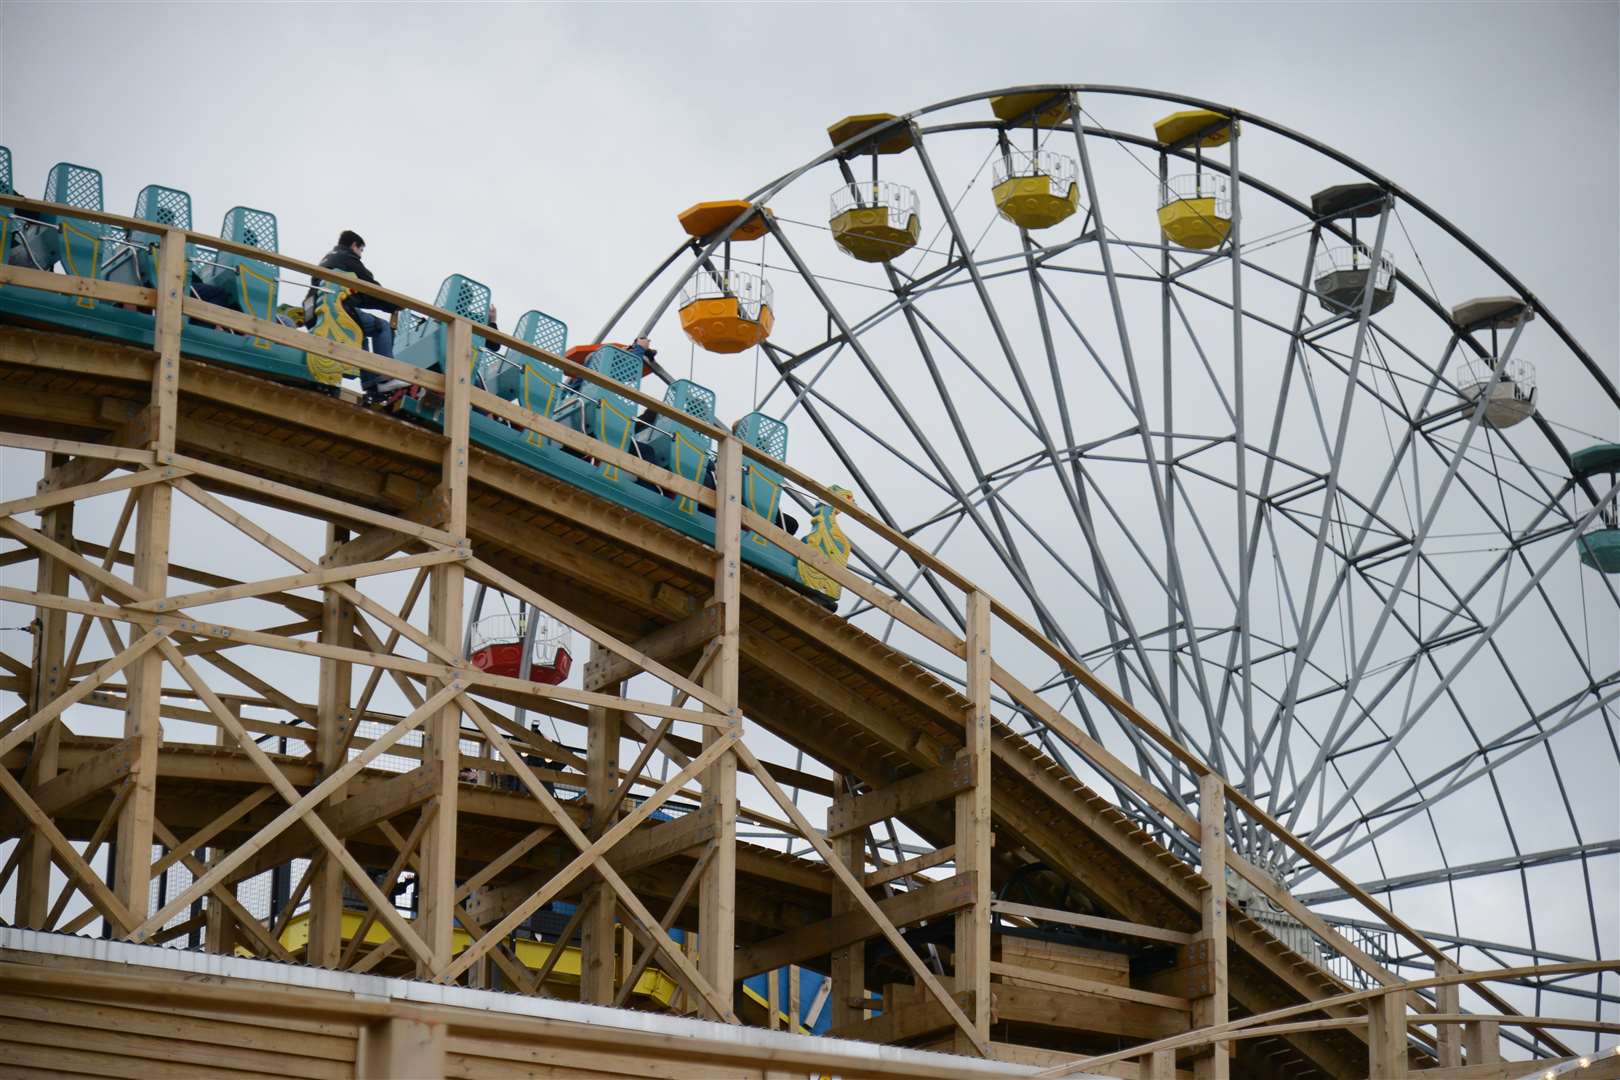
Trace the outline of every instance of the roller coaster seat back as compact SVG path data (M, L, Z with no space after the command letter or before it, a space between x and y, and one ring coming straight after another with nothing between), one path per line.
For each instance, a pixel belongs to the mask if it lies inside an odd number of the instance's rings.
M139 192L133 216L155 224L159 228L152 230L131 230L122 244L110 245L105 253L98 276L114 281L147 287L156 287L158 256L164 230L171 229L191 230L192 226L192 207L189 193L159 185L148 185ZM188 260L195 256L195 246L188 244L186 250ZM109 230L108 240L113 239Z
M659 414L650 425L637 431L636 439L641 455L652 463L697 483L704 483L707 475L712 441L709 436L675 419ZM679 379L669 387L664 397L664 403L687 415L712 425L715 421L716 394L710 389L687 379ZM676 501L683 512L695 512L696 504L683 496Z
M279 269L271 263L235 252L220 250L211 256L209 262L193 263L194 271L204 280L231 293L238 309L244 313L268 321L274 321L279 292ZM237 205L225 214L220 231L221 238L269 253L279 252L277 219L272 212Z
M0 205L0 262L7 262L10 249L12 218L12 208L7 205ZM0 146L0 194L14 195L11 152L8 147Z
M64 273L85 277L95 276L105 232L101 224L72 216L42 213L13 218L16 228L8 238L7 263L52 272L60 261ZM101 172L87 167L64 162L56 165L50 170L43 195L44 200L82 209L103 211ZM77 297L80 306L95 307L95 301Z
M558 419L620 451L633 452L630 447L637 410L633 402L608 388L586 381L581 384L570 400L563 401L558 410ZM612 345L604 345L590 354L586 367L623 386L639 390L644 362L640 356ZM635 479L612 464L603 464L601 473L609 479L633 485Z
M782 478L779 473L745 456L742 465L743 506L771 522L776 522L780 506ZM746 415L734 423L732 432L746 444L779 461L785 461L789 429L784 422L757 411ZM754 537L757 543L766 543L762 538Z
M562 374L554 365L510 351L494 365L497 374L487 381L492 392L546 418L552 416L561 399ZM566 347L566 324L535 309L521 316L513 335L527 343L554 354L561 354Z
M394 353L395 358L428 370L443 371L449 326L436 320L409 313L402 313L396 336ZM488 325L492 295L489 287L467 276L458 273L447 276L441 284L434 306L453 312L478 324ZM488 348L485 339L474 334L473 346L481 350Z

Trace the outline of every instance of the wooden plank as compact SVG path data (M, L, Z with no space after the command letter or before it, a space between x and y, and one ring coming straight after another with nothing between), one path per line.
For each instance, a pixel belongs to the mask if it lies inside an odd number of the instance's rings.
M866 911L858 909L739 948L737 952L737 978L746 978L793 963L804 963L825 955L842 946L878 936L877 924ZM959 875L909 891L875 902L886 919L896 926L905 926L960 910L972 901L972 881L964 876Z
M864 999L867 993L865 944L863 940L854 940L832 949L828 974L832 985L829 1023L835 1029L859 1024L865 1017L865 1011L852 1003L856 998ZM829 831L829 839L837 858L855 874L861 874L865 868L865 831L854 829L836 833ZM828 812L829 824L846 814L857 797L851 793L852 777L835 773L833 802ZM833 919L849 919L860 912L858 906L846 890L835 890L832 895L831 912ZM790 1030L796 1030L799 1017L796 1007L790 1013ZM773 971L769 977L775 981L776 975Z
M170 596L129 605L133 609L158 612L173 611L237 599L262 596L294 589L326 586L367 577L444 564L467 559L471 555L467 548L448 548L407 556L312 571L218 588Z
M890 864L866 874L864 884L870 889L899 879L917 875L921 871L939 866L953 861L955 857L955 845L954 844L896 863Z
M969 703L964 722L964 746L956 760L965 766L970 785L955 798L955 842L958 871L974 875L974 903L957 915L954 925L955 992L967 995L973 1006L970 1015L978 1040L970 1040L966 1032L954 1034L958 1052L968 1052L972 1041L985 1046L990 1038L991 912L992 795L991 790L992 731L991 720L991 609L988 595L978 590L968 595L965 649L966 667L965 690Z
M1200 776L1199 827L1201 874L1206 886L1200 897L1200 939L1208 944L1211 968L1210 993L1193 998L1193 1023L1195 1027L1217 1027L1226 1023L1228 1018L1229 982L1227 957L1228 943L1227 913L1228 909L1226 815L1225 782L1215 774ZM1226 1043L1215 1042L1212 1053L1200 1058L1194 1066L1196 1080L1229 1080L1230 1060Z
M630 648L651 659L662 662L677 658L703 645L722 632L722 608L710 603L685 619L661 628L635 642ZM585 666L583 684L586 689L595 691L623 681L643 670L640 664L628 657L605 649L592 655Z
M71 274L62 274L9 264L0 264L0 286L15 285L56 294L92 298L118 304L126 304L149 310L157 303L157 292L153 289Z
M991 972L1002 977L1116 1000L1129 1001L1190 1013L1191 1001L1186 998L1140 990L1108 982L1079 978L1033 967L996 961L989 965Z
M103 494L140 488L150 484L169 480L184 474L184 470L166 467L143 469L99 481L58 489L0 503L0 517L10 517L68 503L83 501Z
M1386 994L1368 1003L1369 1039L1369 1051L1368 1074L1369 1080L1405 1080L1408 1074L1407 1041L1404 995L1397 992Z
M1025 1023L1079 1032L1095 1032L1123 1038L1152 1039L1180 1033L1187 1028L1186 1014L1180 1010L1095 995L1058 992L1051 988L1026 986L1003 982L993 987L995 1022Z
M586 835L596 837L606 832L618 816L616 771L620 760L622 711L594 705L590 709L586 730L587 748L586 796L591 814ZM616 905L612 888L604 881L587 886L586 895L592 909L581 925L580 1000L587 1003L610 1004L615 998ZM611 696L620 696L623 682L615 681L602 689ZM591 651L593 661L604 650L593 643Z
M972 755L959 755L946 764L895 781L882 787L841 802L828 813L827 837L834 838L886 819L900 817L919 807L931 807L959 793L973 790L976 758Z
M1146 940L1162 941L1178 945L1191 943L1198 935L1188 932L1169 930L1121 920L1088 915L1006 901L995 901L992 906L996 912L1035 920L1054 922Z

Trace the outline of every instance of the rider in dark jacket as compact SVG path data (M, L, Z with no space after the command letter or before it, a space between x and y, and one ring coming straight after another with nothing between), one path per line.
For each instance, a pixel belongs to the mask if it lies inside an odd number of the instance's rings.
M392 357L393 331L389 321L372 314L366 309L390 313L397 311L397 306L384 300L352 291L344 303L345 309L361 328L371 351L381 356ZM372 284L380 284L362 261L366 241L352 230L343 230L335 247L320 260L321 267L342 272ZM368 393L378 389L380 377L370 372L361 372L362 388ZM312 288L321 285L320 279L313 279Z

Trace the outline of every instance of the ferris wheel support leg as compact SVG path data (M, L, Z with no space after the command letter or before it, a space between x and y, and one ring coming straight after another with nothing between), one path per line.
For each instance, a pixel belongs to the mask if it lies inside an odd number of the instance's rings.
M419 977L427 978L450 963L455 916L457 828L459 784L459 733L461 713L458 697L453 697L427 721L422 761L435 785L437 813L423 839L419 882L420 932L431 956L419 966ZM444 428L447 440L442 461L442 485L446 498L444 529L457 539L467 537L468 447L470 427L470 379L473 356L470 323L457 317L448 327ZM460 561L434 566L430 581L429 637L446 649L459 650L463 628L462 614L465 567ZM429 696L440 692L446 684L431 678L425 687Z
M132 741L134 762L130 777L131 790L120 813L117 828L114 893L138 924L148 913L154 827L158 754L163 735L160 719L163 659L155 649L141 656L129 669L124 737ZM155 359L150 390L148 449L156 454L155 465L174 452L177 421L184 276L187 268L184 233L170 229L162 239L154 327ZM148 598L167 596L173 488L165 481L140 488L133 582L136 593Z
M20 842L19 873L12 924L16 926L45 930L48 919L52 851L46 839L34 830L25 830ZM30 714L39 712L63 691L67 612L47 608L37 609L35 645L28 707ZM54 721L35 737L25 786L34 789L57 774L61 721ZM57 543L72 547L74 503L65 503L41 512L41 532ZM40 551L37 566L37 592L60 596L68 593L69 571L65 564ZM46 455L46 475L68 460L65 456Z
M703 811L714 816L713 851L699 884L699 972L727 1003L732 999L735 981L737 754L728 748L701 776ZM718 447L716 465L716 515L714 596L721 609L720 645L703 679L703 687L716 693L733 712L730 730L704 726L703 743L705 747L739 729L740 596L742 456L740 441L728 436Z
M353 664L325 657L320 661L317 714L316 757L321 776L329 775L345 762L350 713ZM336 968L342 952L343 868L335 859L324 859L316 869L310 893L309 939L304 962L324 968ZM323 589L320 642L345 647L354 647L355 608L334 589ZM348 540L348 530L328 524L325 550L328 558ZM330 806L346 797L341 788L327 801Z

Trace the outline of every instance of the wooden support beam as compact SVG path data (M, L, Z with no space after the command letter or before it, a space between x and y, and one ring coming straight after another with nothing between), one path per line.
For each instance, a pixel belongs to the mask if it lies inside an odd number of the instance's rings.
M448 1025L442 1022L431 1022L404 1016L391 1016L361 1027L354 1074L358 1080L391 1080L402 1076L441 1077L445 1075L448 1035Z
M1200 895L1201 923L1199 937L1207 946L1210 966L1209 993L1193 998L1193 1024L1195 1028L1224 1025L1228 1019L1228 950L1226 860L1227 848L1225 782L1216 774L1204 774L1200 779L1199 826L1201 864L1200 872L1206 887ZM1228 1080L1230 1075L1229 1044L1217 1042L1211 1052L1197 1061L1194 1069L1197 1080Z
M970 785L955 796L955 843L958 872L972 875L975 886L974 903L955 918L953 959L956 994L971 1002L972 1032L956 1031L954 1037L957 1053L969 1053L988 1044L990 1027L992 802L991 795L991 607L989 595L977 590L967 596L965 693L969 703L964 722L965 744L955 760L964 766Z
M622 712L593 705L588 712L586 794L591 814L586 834L594 839L604 834L619 817L616 799ZM592 908L581 926L581 951L580 1000L587 1003L610 1004L614 1001L616 918L617 908L612 887L599 880L588 887L586 897ZM620 696L623 682L613 681L599 689L613 696ZM590 663L597 663L607 652L593 642Z
M161 707L163 659L157 651L147 651L131 667L124 736L134 742L135 758L131 792L118 819L114 892L137 923L143 921L148 911L157 776L157 755L162 740ZM159 258L154 337L155 362L152 372L149 412L151 441L147 447L157 458L174 452L179 408L180 357L184 284L187 268L184 232L169 229L163 236ZM168 483L154 483L140 489L133 587L137 594L150 598L167 595L172 502L173 491Z
M1407 1037L1405 995L1400 993L1389 993L1368 1002L1369 1031L1368 1035L1369 1049L1368 1080L1405 1080L1408 1075L1407 1062Z
M896 863L883 866L879 869L866 874L864 882L867 888L873 888L899 879L913 876L924 870L955 861L956 847L952 844L939 849Z
M27 704L29 714L38 713L66 689L66 612L42 609L37 613ZM18 843L19 875L12 924L35 929L45 929L49 903L52 849L43 836L27 831ZM50 784L57 774L61 724L53 721L35 736L26 783L35 789L36 801L45 796L41 788ZM55 542L67 548L73 541L74 507L70 502L42 513L41 531ZM42 554L36 567L36 588L41 593L66 594L71 573L65 564ZM45 455L46 477L67 460L56 454ZM21 813L6 813L3 833L9 834L14 821L21 824Z
M1109 918L1085 915L1060 910L1005 901L995 901L992 905L994 912L1040 921L1054 922L1136 938L1186 945L1198 939L1199 935L1187 932L1170 930Z
M852 999L866 997L866 969L864 940L856 939L832 949L829 974L832 984L829 1022L834 1029L860 1024L866 1012L852 1004ZM865 868L864 838L857 827L834 831L834 823L850 821L855 817L854 806L863 797L852 794L850 788L853 778L835 773L833 802L828 814L829 838L835 854L854 874L862 875ZM845 890L835 889L831 899L832 919L857 920L861 915L856 902ZM796 1010L790 1013L796 1026L798 1019Z
M1455 1024L1439 1024L1436 1030L1436 1058L1440 1067L1457 1067L1463 1065L1462 1050L1462 1027ZM1460 999L1460 987L1454 983L1436 988L1436 1005L1438 1013L1453 1014L1461 1012ZM1436 962L1435 975L1444 976L1458 974L1460 969L1456 962L1447 957Z
M1499 1023L1495 1021L1479 1020L1464 1025L1463 1036L1466 1063L1470 1066L1499 1063L1501 1059Z
M450 964L454 929L460 752L459 748L461 707L459 695L449 699L427 721L422 760L435 781L438 811L422 842L421 870L417 885L420 907L418 920L430 955L419 964L418 978L431 978ZM448 328L445 353L444 448L440 471L442 488L450 495L446 529L454 537L466 536L470 417L469 391L474 360L469 322L458 317ZM460 654L465 566L457 562L438 565L432 569L429 606L429 637L442 647ZM433 695L449 684L441 679L429 679L426 690Z
M743 724L738 713L740 668L742 460L740 439L729 435L719 443L715 467L716 499L713 588L714 605L720 609L719 648L703 677L702 686L712 695L708 700L730 714L731 722L727 731L705 726L702 737L705 749L741 734ZM714 817L713 855L707 861L699 887L699 972L729 1002L736 982L736 899L737 755L728 749L701 775L702 809Z
M720 634L722 629L722 608L717 604L708 604L687 618L659 629L634 643L634 650L653 660L665 662L678 658L703 645ZM599 691L617 684L644 670L641 665L630 659L605 649L594 650L585 667L583 685L586 690Z
M826 955L843 946L878 936L882 932L866 910L857 909L740 948L737 952L737 977L745 978L792 963L805 963ZM974 882L964 874L874 902L885 918L895 926L905 926L961 910L973 901Z
M972 754L963 752L944 765L905 777L871 791L837 801L828 816L827 834L829 838L836 838L885 819L899 817L916 808L932 806L961 793L973 791L976 759Z
M346 757L352 695L352 665L340 659L322 658L319 666L315 756L322 778L337 769ZM343 907L341 865L335 860L325 858L317 869L310 890L309 938L304 962L318 967L337 968L341 956ZM338 592L327 588L322 592L322 619L319 641L348 648L354 644L355 609ZM347 530L329 523L326 530L326 550L328 557L348 539ZM326 807L337 810L349 793L346 789L335 793ZM341 842L346 834L334 829Z

